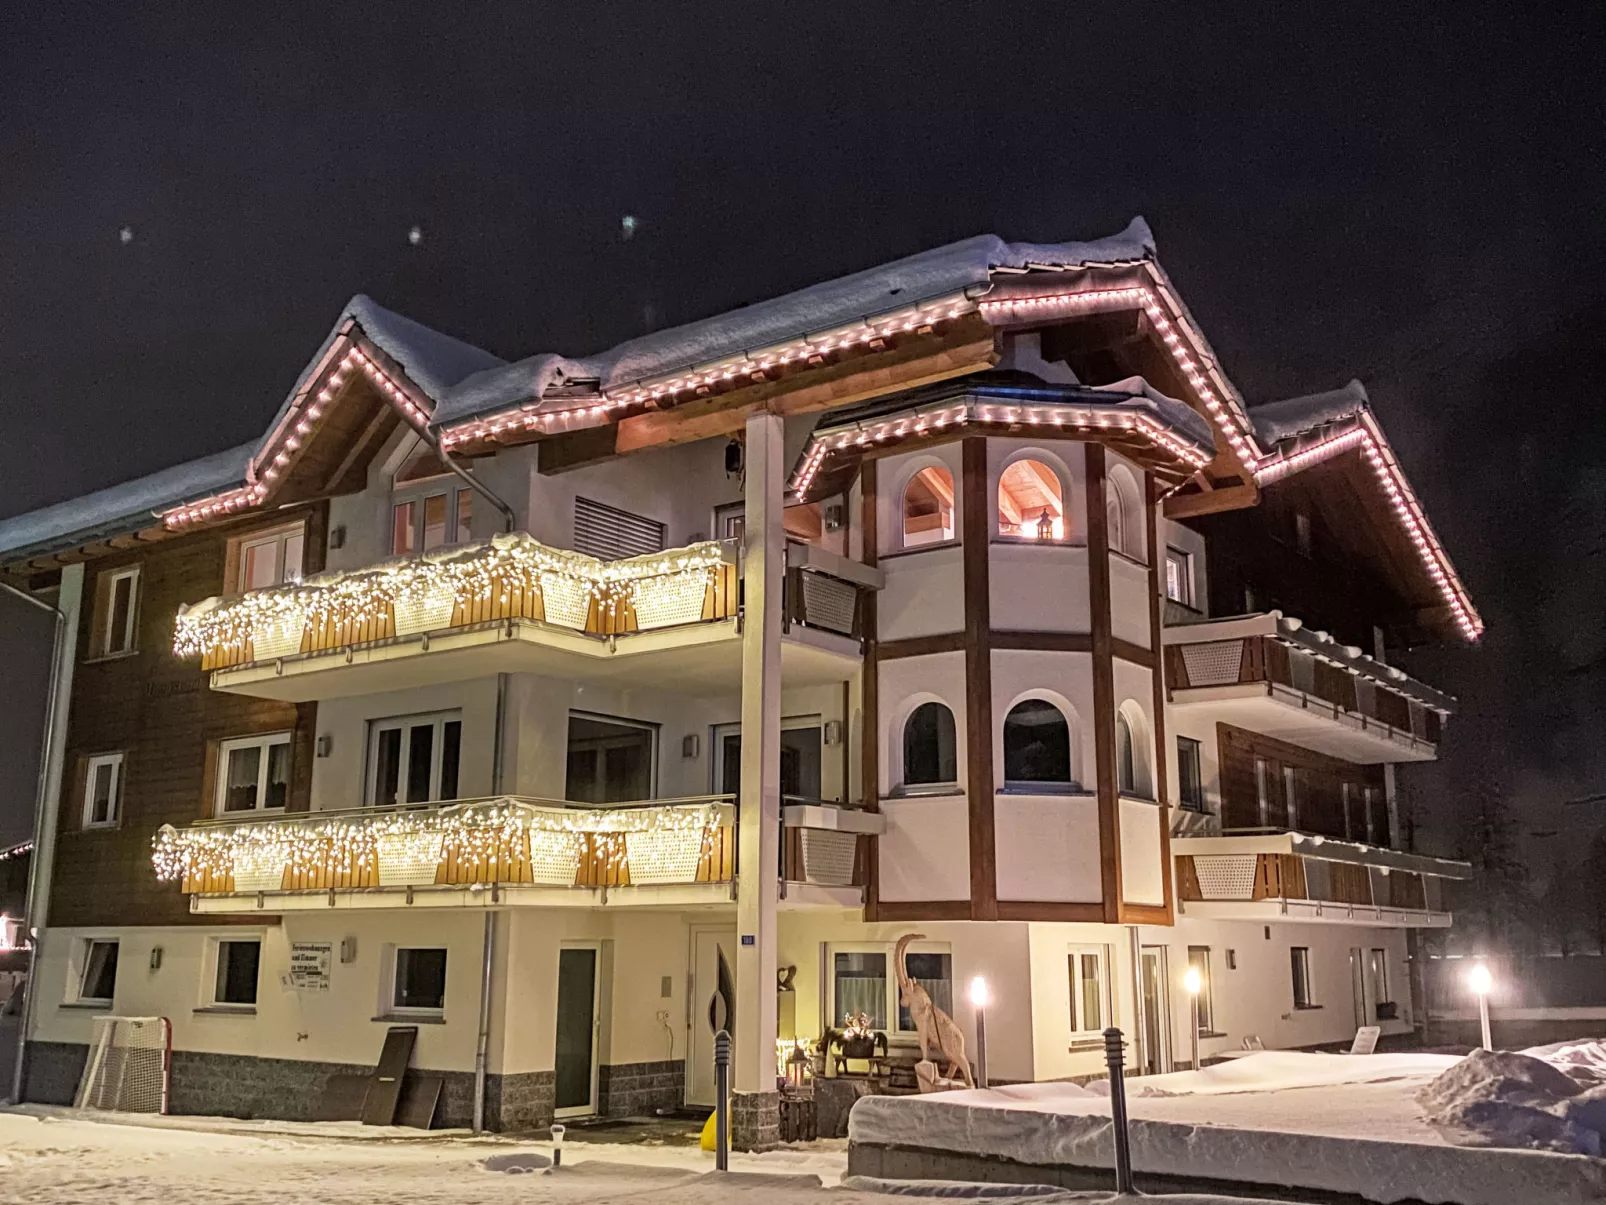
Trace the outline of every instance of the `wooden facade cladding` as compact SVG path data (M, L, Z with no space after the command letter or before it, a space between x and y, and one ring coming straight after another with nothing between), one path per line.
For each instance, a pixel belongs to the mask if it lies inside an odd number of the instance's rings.
M990 594L990 542L991 510L988 497L987 442L980 438L967 438L962 442L961 509L965 634L966 723L969 809L969 840L971 920L993 920L998 916L993 747L992 657Z
M1289 743L1223 723L1217 725L1220 775L1222 830L1290 829L1341 839L1366 841L1369 827L1375 844L1387 844L1389 828L1383 769L1332 758ZM1288 786L1295 784L1295 815L1289 815Z
M1089 528L1088 543L1090 622L1092 639L1093 730L1095 749L1101 878L1104 921L1118 924L1123 900L1119 803L1116 781L1115 712L1109 558L1110 552L1105 500L1107 486L1105 449L1097 444L1086 449L1086 510Z
M229 738L279 732L292 734L287 811L304 811L309 806L315 734L315 706L212 693L199 676L173 653L173 619L180 606L225 591L229 540L284 523L283 513L259 521L181 536L96 561L86 567L86 600L94 598L99 577L136 563L140 569L134 651L96 658L90 636L97 609L86 605L80 618L78 648L90 653L75 667L49 916L51 926L184 924L192 921L184 898L156 881L151 871L151 843L162 824L184 825L210 816L218 745ZM86 764L91 756L122 753L117 823L107 828L84 827ZM310 505L304 559L309 573L322 569L325 546L325 507Z

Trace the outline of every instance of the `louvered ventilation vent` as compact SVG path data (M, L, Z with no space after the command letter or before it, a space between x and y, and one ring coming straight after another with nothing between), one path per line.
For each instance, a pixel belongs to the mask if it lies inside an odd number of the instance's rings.
M575 547L577 551L607 561L660 552L665 548L666 530L664 523L578 496L575 500Z
M1186 645L1182 646L1182 654L1190 688L1236 684L1239 680L1244 641L1230 640Z

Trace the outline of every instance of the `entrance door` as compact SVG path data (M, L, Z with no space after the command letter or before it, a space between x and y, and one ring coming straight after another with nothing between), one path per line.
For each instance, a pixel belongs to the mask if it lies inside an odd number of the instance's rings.
M1357 1028L1373 1024L1367 990L1367 968L1363 948L1351 948L1349 954L1352 985L1352 999Z
M819 716L786 719L782 721L780 760L780 785L782 795L805 799L821 798L822 730ZM739 724L718 725L714 730L715 750L713 791L717 794L737 794L740 786L741 736Z
M733 1032L735 1003L736 930L694 929L692 937L692 957L688 1051L689 1061L686 1076L686 1099L688 1104L711 1106L715 1104L714 1035L722 1028Z
M1140 950L1141 964L1143 1047L1142 1074L1162 1074L1170 1069L1169 1041L1170 1036L1168 988L1169 980L1166 969L1166 951L1164 947L1148 946Z
M559 954L555 1070L555 1114L559 1117L588 1114L596 1112L597 1080L597 989L599 950L593 947L561 947Z

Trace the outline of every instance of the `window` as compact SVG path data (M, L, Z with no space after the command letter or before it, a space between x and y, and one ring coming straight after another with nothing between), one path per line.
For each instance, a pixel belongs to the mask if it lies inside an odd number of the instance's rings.
M377 807L457 799L462 726L460 713L455 711L374 721L370 723L368 803Z
M1288 829L1298 830L1298 809L1301 793L1301 772L1298 767L1286 765L1283 768L1285 803Z
M1180 736L1176 738L1177 749L1180 802L1184 808L1201 812L1207 810L1204 792L1202 772L1202 743L1192 738Z
M258 978L260 963L261 943L258 939L241 940L231 939L217 941L216 971L212 1004L227 1006L254 1006L257 1001Z
M1070 1031L1073 1039L1080 1037L1086 1038L1100 1033L1106 1026L1104 1003L1104 971L1106 952L1104 947L1071 947L1068 954L1068 974Z
M216 815L283 809L286 805L289 781L290 733L228 739L220 745L215 804Z
M1139 561L1145 560L1144 513L1142 494L1130 469L1121 464L1113 464L1108 473L1106 483L1106 509L1109 548L1113 551Z
M1388 970L1387 953L1386 949L1372 948L1369 957L1369 969L1372 980L1374 1002L1384 1004L1392 1002Z
M1068 531L1061 482L1056 472L1045 464L1030 458L1011 462L1001 473L998 496L999 530L1001 535L1024 539L1060 541L1067 539Z
M1259 826L1263 828L1269 827L1270 819L1270 809L1269 786L1270 765L1266 758L1256 756L1254 762Z
M904 786L956 783L958 779L956 726L952 711L940 702L928 701L917 706L905 722L902 736L903 754L903 782Z
M831 955L833 1027L840 1028L861 1011L869 1018L870 1028L893 1034L913 1035L916 1031L912 1016L903 1003L892 952L886 947L868 948L834 948ZM911 979L926 990L935 1005L951 1016L953 1011L953 987L952 956L948 951L907 950L904 963Z
M303 576L304 528L300 523L276 531L241 537L232 542L231 559L235 563L233 590L250 591L301 581Z
M1198 1029L1201 1034L1214 1031L1213 1020L1213 1000L1210 964L1210 948L1201 946L1188 946L1188 961L1190 968L1198 971L1200 982L1200 989L1197 995L1197 1019Z
M1310 968L1310 948L1294 946L1290 949L1292 984L1294 1005L1295 1009L1304 1009L1313 1007Z
M398 948L395 952L393 988L391 1006L397 1012L443 1012L446 986L447 949L441 948Z
M1042 699L1027 699L1015 705L1006 716L1003 725L1004 776L1006 782L1045 783L1068 786L1072 784L1070 729L1064 714L1054 704Z
M115 827L119 820L123 754L113 753L94 756L88 759L86 775L84 813L83 823L85 828Z
M110 656L136 651L139 567L135 565L110 571L99 578L97 583L99 638L93 646L93 656Z
M945 468L932 466L919 470L905 487L902 504L902 542L904 547L913 547L955 540L954 489L952 474Z
M666 525L658 521L581 497L576 497L574 505L575 538L574 545L577 551L608 561L661 552L666 544Z
M1141 709L1131 700L1121 705L1116 717L1116 757L1117 785L1120 793L1140 798L1152 798L1152 781L1150 773L1146 723Z
M83 959L78 986L77 1002L99 1004L110 1006L114 998L119 949L119 941L111 940L90 939L84 942Z
M571 711L569 718L565 797L569 801L599 804L626 802L649 799L654 796L654 770L657 730L655 725Z
M473 490L466 485L457 488L441 487L415 498L395 501L392 508L392 555L413 555L447 546L471 542Z
M1191 554L1168 546L1165 557L1165 589L1167 598L1185 607L1194 608L1193 558Z
M780 785L783 798L820 799L822 787L823 735L819 716L782 718L780 761ZM741 724L716 725L713 731L713 743L716 754L712 764L713 777L712 788L716 794L737 794L740 788L741 756Z

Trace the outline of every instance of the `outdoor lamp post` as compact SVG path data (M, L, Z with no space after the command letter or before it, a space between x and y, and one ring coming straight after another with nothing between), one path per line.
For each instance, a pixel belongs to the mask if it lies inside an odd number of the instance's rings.
M1200 1070L1199 1039L1199 994L1202 989L1202 977L1197 966L1190 966L1184 976L1183 983L1190 999L1190 1033L1192 1069L1196 1071Z
M977 1085L984 1089L988 1087L988 1077L986 1052L985 1010L989 1000L989 989L984 977L979 975L972 978L969 989L969 997L975 1011L977 1080Z
M1492 976L1486 965L1480 962L1472 966L1467 975L1468 985L1478 999L1481 1029L1482 1049L1492 1050L1491 1026L1488 999L1493 983Z

